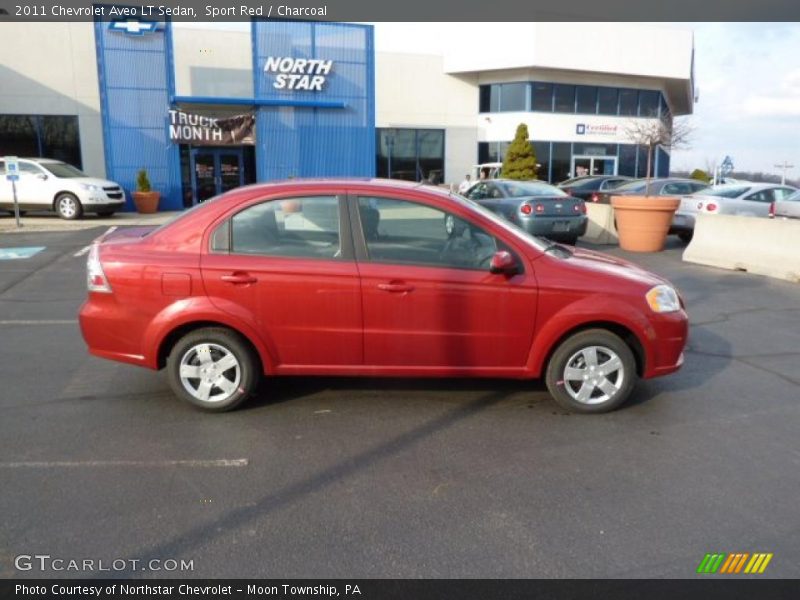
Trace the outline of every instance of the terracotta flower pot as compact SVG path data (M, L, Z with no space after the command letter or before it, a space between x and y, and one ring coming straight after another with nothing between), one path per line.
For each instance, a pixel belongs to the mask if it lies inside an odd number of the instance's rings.
M132 193L133 198L137 211L142 214L151 214L157 212L160 198L160 193L156 191L144 192L137 191Z
M622 249L635 252L658 252L662 250L673 218L673 214L680 204L680 199L672 197L638 196L612 196L611 201L614 210L620 246Z
M301 205L299 201L295 199L289 199L281 201L281 210L285 213L296 213L301 211Z

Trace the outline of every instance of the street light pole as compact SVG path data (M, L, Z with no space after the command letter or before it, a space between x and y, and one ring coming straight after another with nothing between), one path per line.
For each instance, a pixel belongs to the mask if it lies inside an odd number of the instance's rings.
M790 164L785 160L782 164L778 164L774 165L775 168L782 169L781 185L785 185L786 175L787 170L794 168L794 165Z

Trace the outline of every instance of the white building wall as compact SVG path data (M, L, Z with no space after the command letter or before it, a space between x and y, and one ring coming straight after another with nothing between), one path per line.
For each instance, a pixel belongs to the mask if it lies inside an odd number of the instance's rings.
M451 76L443 73L443 56L378 52L376 56L376 127L381 128L391 127L402 128L430 128L445 129L445 179L447 183L460 181L477 161L477 134L476 119L478 106L477 75Z
M79 120L81 151L84 171L93 176L105 177L103 140L93 23L76 22L72 23L0 23L0 54L3 58L0 64L0 114L67 115L77 115Z

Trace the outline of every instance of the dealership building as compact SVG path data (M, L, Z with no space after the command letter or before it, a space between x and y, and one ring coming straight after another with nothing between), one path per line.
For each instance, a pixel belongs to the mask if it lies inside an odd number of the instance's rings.
M501 160L519 124L526 123L539 165L538 178L556 183L580 172L645 176L647 151L630 136L636 125L691 114L695 98L693 36L689 31L631 24L582 23L464 24L460 23L374 24L253 20L248 23L197 26L134 19L75 23L0 23L0 155L41 156L66 160L93 176L104 176L133 191L138 171L146 168L154 189L162 193L161 210L177 210L246 183L298 177L374 176L444 183L459 182L476 164ZM669 174L669 148L657 148L651 169L656 176Z

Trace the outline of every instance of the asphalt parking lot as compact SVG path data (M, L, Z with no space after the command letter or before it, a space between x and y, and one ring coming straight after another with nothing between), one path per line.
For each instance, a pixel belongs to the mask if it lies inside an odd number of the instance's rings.
M289 379L266 382L259 397L235 413L205 415L172 397L163 374L89 357L79 333L76 314L85 294L83 249L103 228L55 233L0 235L0 247L46 247L31 258L1 261L0 266L0 577L38 577L41 571L15 571L14 556L41 553L63 558L192 560L194 570L167 575L199 577L489 577L691 577L708 552L774 552L764 577L800 577L800 285L766 278L681 263L682 245L672 237L665 253L631 257L673 281L686 297L692 324L685 366L676 375L640 383L633 402L606 416L575 416L561 412L540 384L507 381L340 379ZM122 571L117 574L157 578L165 572ZM45 572L53 576L87 576L91 573Z

